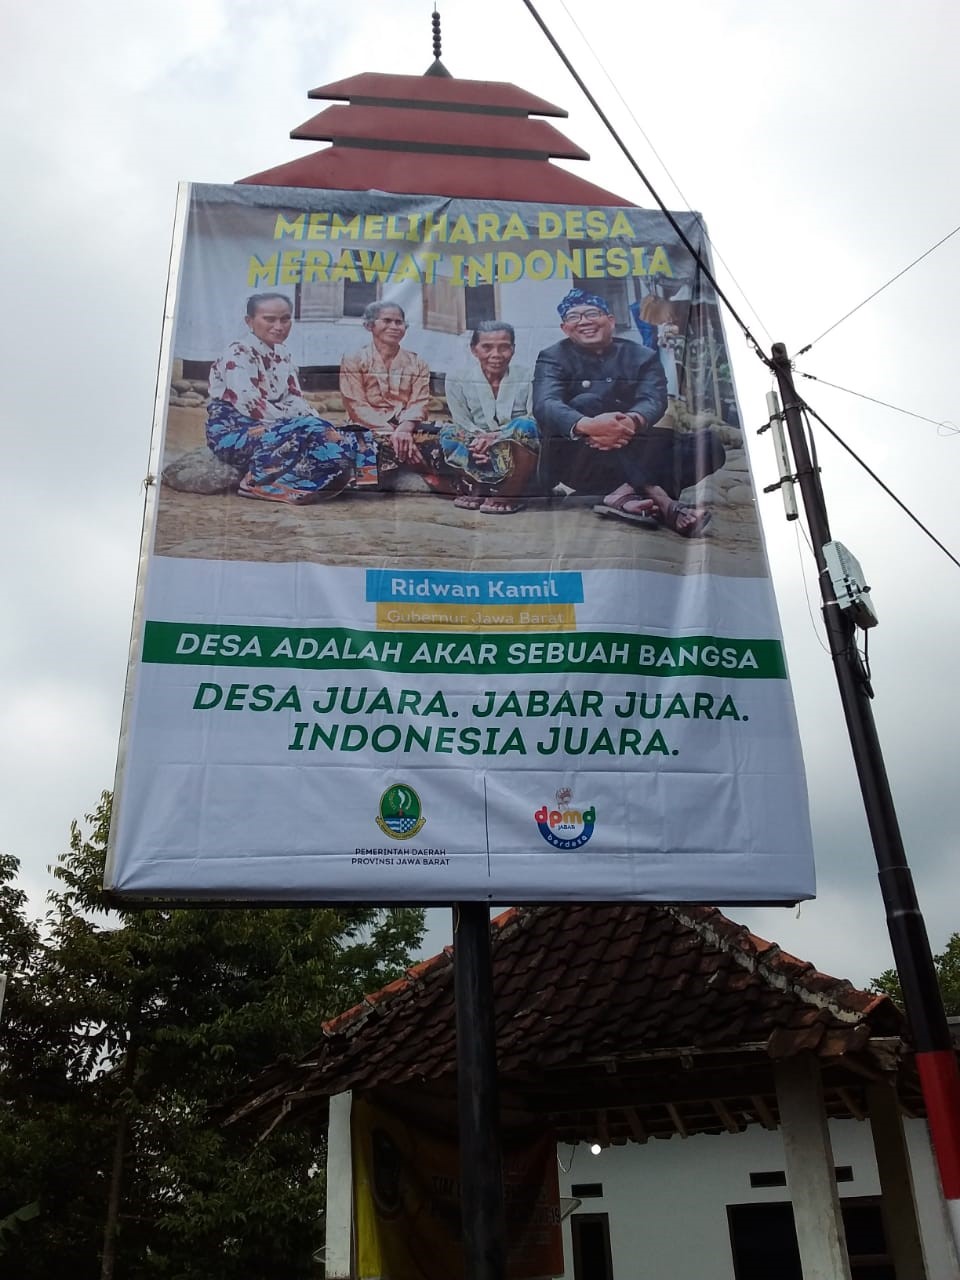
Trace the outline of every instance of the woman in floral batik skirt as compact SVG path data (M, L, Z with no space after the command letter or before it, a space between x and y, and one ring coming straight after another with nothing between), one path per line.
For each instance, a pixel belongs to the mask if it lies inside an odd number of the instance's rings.
M243 497L302 505L335 495L351 484L376 482L376 451L371 431L340 432L333 424L319 417L302 395L296 368L284 346L292 325L291 300L280 294L254 294L247 303L245 320L250 336L233 344L211 365L206 435L209 448L221 460L245 471L238 493Z

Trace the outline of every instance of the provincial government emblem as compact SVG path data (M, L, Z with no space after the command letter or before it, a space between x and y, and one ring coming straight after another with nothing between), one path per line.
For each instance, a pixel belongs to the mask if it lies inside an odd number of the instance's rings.
M385 835L397 840L407 840L417 835L424 825L426 820L422 813L421 801L417 793L410 787L405 784L392 784L382 795L379 804L379 811L376 821L378 826Z

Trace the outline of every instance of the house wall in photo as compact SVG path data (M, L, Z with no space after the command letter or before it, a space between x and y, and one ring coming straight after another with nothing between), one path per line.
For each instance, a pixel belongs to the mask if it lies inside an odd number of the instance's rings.
M561 1197L572 1196L576 1186L601 1184L603 1195L584 1197L574 1215L607 1214L614 1280L736 1280L727 1209L729 1205L776 1203L790 1200L789 1186L751 1186L751 1173L768 1173L785 1170L781 1133L752 1125L740 1134L700 1135L607 1147L594 1157L588 1145L558 1146ZM906 1119L905 1124L929 1280L955 1280L960 1275L949 1240L925 1122ZM849 1166L853 1179L838 1183L841 1200L880 1195L869 1121L842 1120L829 1122L835 1166ZM564 1221L564 1280L575 1280L571 1218Z

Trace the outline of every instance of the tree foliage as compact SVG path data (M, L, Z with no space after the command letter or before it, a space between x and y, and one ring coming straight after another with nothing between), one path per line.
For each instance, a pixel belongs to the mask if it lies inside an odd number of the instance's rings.
M960 1016L960 932L951 935L943 952L934 956L934 960L938 981L947 1016ZM903 997L898 975L896 969L888 969L871 981L871 989L889 996L902 1007Z
M53 869L56 884L43 930L26 918L24 895L13 886L15 860L0 860L0 963L12 973L0 1047L0 1078L5 1106L0 1115L0 1221L36 1202L40 1210L0 1240L0 1271L28 1280L69 1273L72 1280L99 1280L107 1202L119 1131L124 1135L119 1219L115 1239L117 1280L236 1280L262 1276L307 1277L319 1274L311 1256L322 1244L323 1136L301 1128L279 1127L266 1137L219 1125L215 1111L251 1076L282 1057L301 1055L320 1039L321 1023L400 974L422 934L422 911L375 909L109 909L100 890L110 817L110 796L104 795L85 829L74 823L68 849Z

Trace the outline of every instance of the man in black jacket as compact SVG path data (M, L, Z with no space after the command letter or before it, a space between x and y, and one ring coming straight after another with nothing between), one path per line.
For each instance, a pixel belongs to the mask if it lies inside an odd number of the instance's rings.
M543 436L548 483L605 496L596 513L647 526L665 525L686 538L700 535L710 521L710 512L679 502L679 493L724 465L725 449L712 428L683 434L656 425L667 410L667 384L658 353L633 341L615 337L615 320L604 298L575 288L558 305L564 339L540 353L533 380L533 411Z

